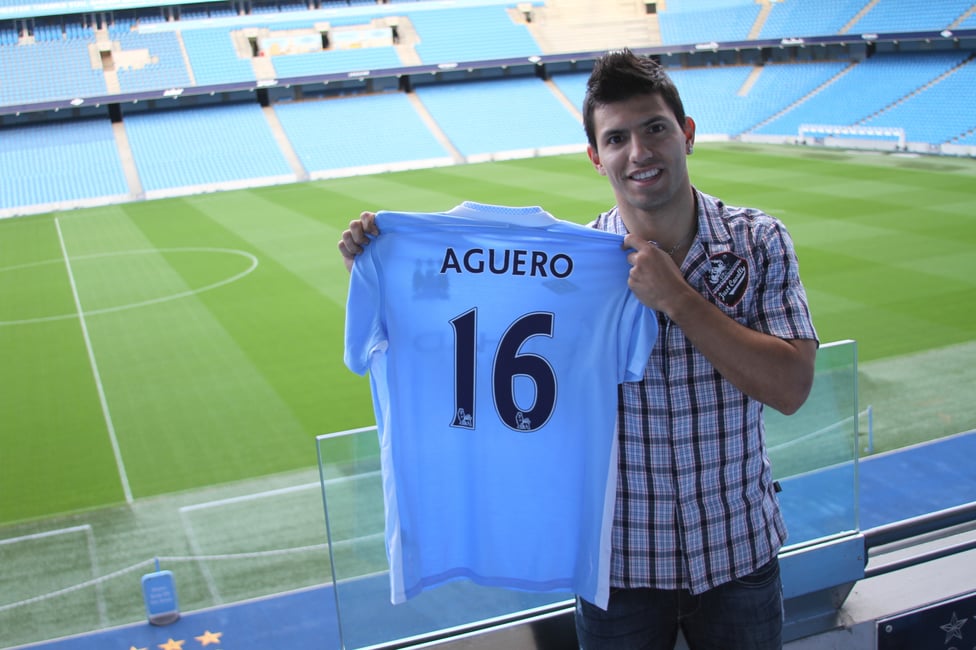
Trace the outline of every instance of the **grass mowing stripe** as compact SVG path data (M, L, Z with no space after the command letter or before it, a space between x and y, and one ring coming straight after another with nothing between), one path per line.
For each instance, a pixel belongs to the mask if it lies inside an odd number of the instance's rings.
M0 273L0 369L0 495L0 522L37 517L49 512L75 510L105 505L123 499L107 437L104 433L104 420L98 406L86 353L75 320L75 308L53 220L50 216L4 221L0 247L3 251ZM90 476L103 476L104 480L92 483ZM49 317L56 320L28 322ZM92 436L74 434L92 431Z
M236 479L253 472L266 473L294 467L297 461L281 463L282 436L300 427L284 402L213 311L212 305L224 305L227 298L260 312L263 302L254 300L251 291L240 291L262 268L232 284L201 294L186 295L192 290L210 283L217 277L232 277L250 262L246 258L208 253L152 252L154 244L130 213L100 216L101 223L87 226L117 230L112 240L119 246L135 246L147 253L95 259L86 267L88 285L105 300L184 295L181 299L103 315L92 322L92 337L104 342L101 347L110 348L101 365L112 402L114 417L136 495L143 496ZM174 216L168 225L182 233L184 243L238 243L210 238L194 239ZM194 218L193 223L206 234L206 219ZM246 327L250 311L237 318Z
M368 408L368 396L363 379L345 370L341 359L347 273L334 247L340 232L289 208L264 201L261 194L246 193L248 206L235 200L219 215L208 201L202 211L194 201L185 212L199 229L249 248L262 256L262 269L249 283L232 287L218 295L201 297L287 406L301 425L290 430L275 428L282 444L277 456L291 464L276 467L273 472L305 465L310 448L309 440L329 422L360 424ZM142 227L156 239L157 220L144 222ZM292 200L299 203L316 194L307 190Z
M287 213L280 218L261 200L250 197L251 210L242 204L237 193L222 202L228 213L240 217L238 222L213 216L215 200L181 199L179 211L163 221L132 206L133 219L148 241L169 245L174 229L186 239L238 247L254 252L262 261L258 269L243 281L196 297L186 305L172 304L171 309L202 308L201 321L182 328L185 337L200 329L194 338L205 344L212 338L212 350L195 350L189 355L170 350L187 368L170 368L163 378L151 378L152 383L179 383L154 399L174 399L180 412L170 417L171 430L158 432L157 441L176 441L163 457L171 475L164 481L158 471L148 484L152 493L166 492L165 485L188 481L195 486L242 476L273 473L308 466L313 436L330 422L368 411L368 393L361 378L341 372L342 310L310 284L318 274L320 287L331 280L323 269L315 270L325 235L311 236L319 227L300 215L294 223ZM173 268L190 284L196 269L174 264ZM345 278L345 269L337 269L332 278ZM193 394L180 394L181 388L193 387ZM349 408L353 404L362 404L363 410ZM158 335L167 342L169 332ZM293 225L302 235L292 235ZM158 317L169 319L168 311ZM134 349L132 355L145 354Z
M336 227L339 233L363 210L394 209L399 210L439 210L452 207L459 201L457 195L452 194L453 188L433 174L439 170L408 171L370 176L341 178L309 184L317 194L317 213L322 219Z
M102 506L124 500L85 353L77 325L73 320L27 325L0 326L0 349L4 370L0 375L0 486L0 521L6 522L39 517L47 514Z
M90 338L87 322L78 292L69 254L66 245L59 219L57 217L54 221L77 313L100 405L116 463L118 474L126 502L131 503L133 499L132 493L118 441L112 417L108 405L101 376Z
M233 329L250 325L251 314L246 308L229 317L225 306L228 296L248 295L251 283L243 279L238 285L179 301L103 319L103 336L122 338L129 329L139 329L141 334L117 345L116 377L125 377L124 396L128 456L142 496L232 480L254 472L264 473L293 467L295 461L282 465L281 459L294 444L288 441L289 433L301 428L293 412L260 367L256 366ZM248 280L262 273L260 265Z
M331 300L338 309L344 309L348 284L329 280L341 277L345 269L339 255L326 255L333 248L341 235L341 229L327 224L285 204L272 200L274 196L252 191L236 193L222 201L196 201L192 204L199 213L248 244L252 250L260 251L266 259L270 259L307 286ZM292 203L307 202L315 193L307 192L289 194Z

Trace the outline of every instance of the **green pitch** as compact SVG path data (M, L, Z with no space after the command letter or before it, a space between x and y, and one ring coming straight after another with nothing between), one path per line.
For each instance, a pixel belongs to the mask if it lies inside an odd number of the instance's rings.
M540 205L561 218L585 222L613 203L608 184L580 154L342 179L136 203L0 221L0 526L306 468L315 465L315 435L372 424L368 384L342 366L342 334L347 275L335 247L341 231L362 209L445 210L464 200L515 205ZM862 367L861 404L873 403L890 424L883 441L887 448L976 428L970 406L976 335L976 161L844 153L815 149L701 143L689 163L696 186L733 204L758 206L786 221L795 242L821 340L857 339Z

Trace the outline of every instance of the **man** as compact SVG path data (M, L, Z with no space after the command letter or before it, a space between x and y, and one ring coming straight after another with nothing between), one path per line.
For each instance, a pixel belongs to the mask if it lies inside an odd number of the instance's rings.
M588 83L583 112L589 157L596 170L609 179L617 205L596 219L592 227L624 235L631 267L628 284L636 296L659 315L659 336L641 382L622 383L619 392L620 465L613 532L610 582L612 589L606 611L577 597L576 622L580 646L585 649L673 649L680 628L692 650L780 649L783 611L777 554L786 537L764 441L762 411L765 404L790 415L805 402L812 384L817 343L791 239L780 222L756 209L730 207L693 187L686 164L695 140L695 122L685 115L679 93L662 67L625 49L607 54L597 61ZM364 213L343 235L339 247L349 267L366 242L366 232L376 232L371 213Z

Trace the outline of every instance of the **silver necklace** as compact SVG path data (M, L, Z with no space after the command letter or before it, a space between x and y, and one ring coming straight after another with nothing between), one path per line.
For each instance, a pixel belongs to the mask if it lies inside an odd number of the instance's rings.
M665 250L659 243L653 240L649 240L649 243L662 250L669 256L673 256L674 253L691 239L692 239L696 231L692 229L685 237L669 249Z

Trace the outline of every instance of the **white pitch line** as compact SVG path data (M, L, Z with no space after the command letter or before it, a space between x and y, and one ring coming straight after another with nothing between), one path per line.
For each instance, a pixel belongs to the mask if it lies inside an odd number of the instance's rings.
M181 506L178 511L185 512L233 504L298 492L321 487L323 483L317 482L311 482L304 484L275 489L200 503ZM380 471L376 470L350 476L340 477L325 480L325 485L339 484L351 481L378 476Z
M183 530L193 557L198 564L201 573L207 586L211 599L215 604L219 605L223 604L214 576L208 567L192 526L188 518L185 510L181 508L178 512Z
M82 307L65 242L60 225L60 218L55 218L55 224L65 265L77 312L100 403L113 451L125 498L128 505L133 502L132 492L127 476L116 434L89 334L84 311Z
M74 257L76 260L87 259L95 259L128 255L153 254L172 252L223 253L237 255L250 259L251 263L247 269L232 276L208 285L156 298L89 311L85 313L90 316L116 312L163 303L195 295L221 287L241 279L256 269L259 263L258 258L251 253L239 250L208 247L183 247L181 248L167 248L136 250L92 254ZM40 323L74 318L76 314L72 313L4 321L0 321L0 326ZM62 262L64 260L56 259L0 268L0 272L16 270Z
M29 534L12 538L8 538L0 540L0 546L12 544L27 541L32 541L69 533L88 531L92 528L90 524L84 524L75 526Z
M102 628L109 627L109 619L103 584L99 579L100 570L96 550L96 542L92 527L89 524L86 531L86 539L88 547L89 560L92 572L92 580L95 585L95 590L100 623Z

